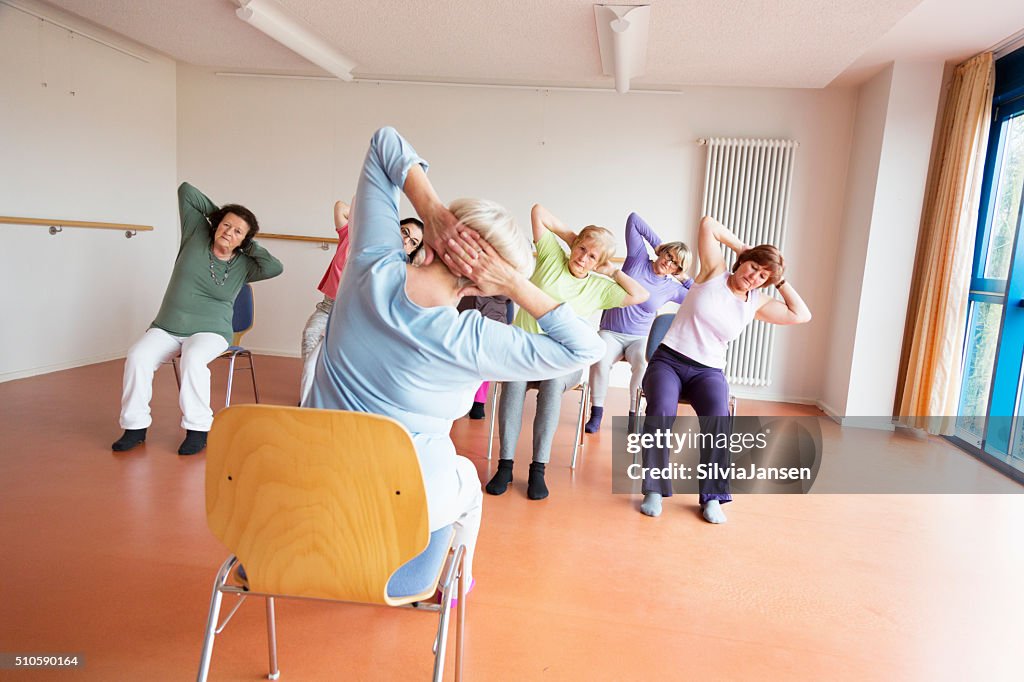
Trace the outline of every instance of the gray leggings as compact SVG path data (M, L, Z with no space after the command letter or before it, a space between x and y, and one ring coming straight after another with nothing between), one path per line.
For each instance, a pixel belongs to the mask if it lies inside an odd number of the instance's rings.
M576 386L582 377L582 370L578 370L562 377L538 382L537 406L533 430L533 462L546 463L550 460L551 445L558 424L562 394L567 390ZM498 417L500 441L500 459L513 460L522 426L522 416L528 382L503 382L501 391Z

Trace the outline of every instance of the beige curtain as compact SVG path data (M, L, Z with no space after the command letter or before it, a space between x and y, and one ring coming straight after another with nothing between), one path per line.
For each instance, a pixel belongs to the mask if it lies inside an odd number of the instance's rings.
M952 434L961 386L961 362L981 186L991 115L994 81L994 60L991 52L978 55L956 68L948 92L929 180L919 238L905 334L895 412L898 422L936 434Z

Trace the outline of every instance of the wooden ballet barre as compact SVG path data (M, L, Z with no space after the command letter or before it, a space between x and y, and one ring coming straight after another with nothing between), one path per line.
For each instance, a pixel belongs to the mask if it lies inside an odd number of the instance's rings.
M301 235L294 235L267 233L261 232L257 235L259 239L275 239L297 241L319 243L321 250L329 250L329 244L338 244L338 237L317 237Z
M339 240L335 237L318 237L299 235L290 235L259 232L258 238L263 239L274 239L298 241L318 243L323 250L328 250L328 244L337 244ZM618 263L624 262L624 258L616 256L609 259L613 262Z
M63 231L64 227L96 229L109 229L124 230L126 238L130 238L139 232L153 231L153 226L143 225L65 220L43 219L22 217L0 216L0 224L28 225L37 226L48 226L50 235L55 235Z

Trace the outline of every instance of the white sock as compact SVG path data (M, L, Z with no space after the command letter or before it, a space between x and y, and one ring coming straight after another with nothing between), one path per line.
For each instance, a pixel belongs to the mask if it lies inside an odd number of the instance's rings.
M703 515L706 521L713 524L725 523L727 518L722 510L718 500L711 500L703 505Z
M656 517L660 515L662 510L662 495L659 493L652 492L650 493L646 493L643 501L641 505L641 512L646 515L653 517Z

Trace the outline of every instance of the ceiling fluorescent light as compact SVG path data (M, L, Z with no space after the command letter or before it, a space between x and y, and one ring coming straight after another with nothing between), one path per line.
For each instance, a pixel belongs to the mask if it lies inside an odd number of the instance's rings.
M650 5L635 6L594 5L603 73L607 76L614 76L616 91L622 94L629 90L631 78L644 74L646 67L648 35L649 31Z
M239 0L240 7L236 12L237 16L273 39L340 79L346 81L351 81L353 77L351 73L356 64L340 53L310 27L273 0Z

